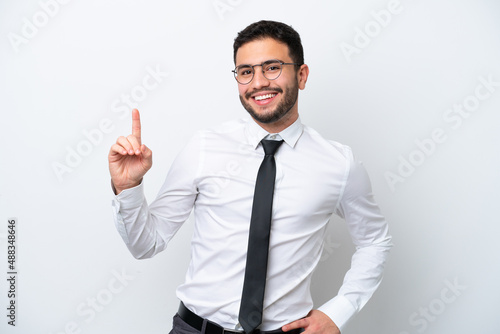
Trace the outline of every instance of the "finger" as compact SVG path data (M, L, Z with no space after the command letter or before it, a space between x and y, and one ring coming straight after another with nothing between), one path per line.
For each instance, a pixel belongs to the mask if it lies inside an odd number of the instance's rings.
M136 138L139 148L141 145L141 128L140 115L138 110L137 109L133 109L132 114L132 135Z
M123 147L127 152L127 154L132 155L134 155L135 154L133 145L132 144L128 139L122 136L120 136L117 140L116 144L117 144ZM130 135L129 137L131 137Z
M306 328L309 324L308 320L305 318L304 318L292 322L282 327L282 330L286 332L287 331L299 328Z
M132 146L132 150L133 154L138 155L141 153L141 145L138 141L136 137L134 135L130 135L126 138L128 141ZM130 154L130 151L129 152Z
M115 144L112 145L110 150L110 154L126 155L128 154L127 150L120 145L115 143Z

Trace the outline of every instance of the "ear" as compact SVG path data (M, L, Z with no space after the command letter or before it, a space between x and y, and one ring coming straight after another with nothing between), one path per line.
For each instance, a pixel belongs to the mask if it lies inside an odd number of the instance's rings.
M297 73L297 77L299 89L303 90L305 87L309 73L309 70L308 65L304 64L302 64Z

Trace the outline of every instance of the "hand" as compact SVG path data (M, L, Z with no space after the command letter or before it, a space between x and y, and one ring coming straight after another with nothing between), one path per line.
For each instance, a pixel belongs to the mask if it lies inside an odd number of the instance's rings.
M306 317L295 321L288 324L282 327L282 330L285 332L293 329L302 328L305 330L302 334L340 334L340 330L332 320L324 313L318 310L312 310Z
M126 137L122 136L118 138L116 143L112 145L108 156L109 166L112 182L118 195L123 190L139 185L143 177L152 165L152 151L141 143L141 130L140 115L138 109L133 109L132 114L132 134Z

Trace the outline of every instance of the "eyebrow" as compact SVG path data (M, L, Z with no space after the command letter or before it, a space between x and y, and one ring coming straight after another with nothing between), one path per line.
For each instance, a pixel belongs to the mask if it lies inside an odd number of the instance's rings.
M246 66L250 67L252 66L261 65L271 61L275 61L276 60L280 62L286 63L285 61L275 58L271 59L269 59L261 63L257 64L249 65L251 64L245 64L237 65L236 68Z

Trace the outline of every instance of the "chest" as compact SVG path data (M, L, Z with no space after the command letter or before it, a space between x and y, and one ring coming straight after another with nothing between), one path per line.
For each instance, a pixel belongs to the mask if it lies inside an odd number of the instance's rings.
M306 222L312 229L315 222L324 222L334 211L342 192L345 176L345 167L342 162L320 152L305 150L295 150L284 145L275 156L276 166L276 174L273 207L273 219L278 227L283 224L283 228L292 229L302 229ZM242 147L236 147L232 149L221 150L215 154L207 154L197 181L198 195L196 202L196 207L210 210L215 215L220 216L233 222L244 226L248 224L252 206L257 173L263 158L263 152Z

